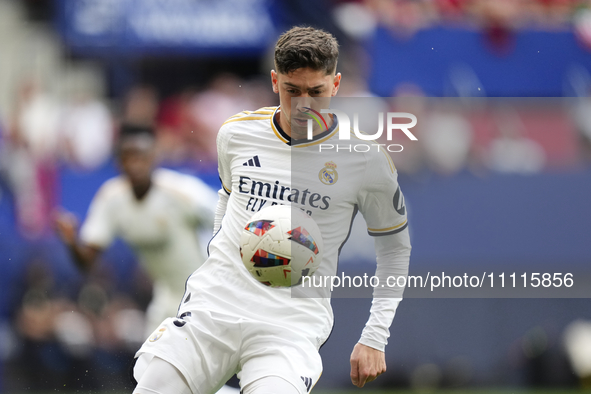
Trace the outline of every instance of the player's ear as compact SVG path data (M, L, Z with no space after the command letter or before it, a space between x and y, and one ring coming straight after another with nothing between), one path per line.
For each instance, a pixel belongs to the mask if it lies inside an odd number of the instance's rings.
M341 75L341 73L337 73L334 77L333 84L332 94L330 95L334 96L336 95L340 87Z
M278 76L276 71L275 70L271 70L271 76L273 92L275 93L279 93L278 80Z

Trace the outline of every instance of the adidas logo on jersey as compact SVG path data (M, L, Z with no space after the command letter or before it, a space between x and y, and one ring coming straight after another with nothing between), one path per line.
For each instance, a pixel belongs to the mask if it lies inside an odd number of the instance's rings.
M257 154L254 157L243 163L243 166L248 166L261 167L261 165Z
M301 378L305 385L308 393L309 391L310 393L310 389L311 391L313 381L312 378L308 377L301 376Z

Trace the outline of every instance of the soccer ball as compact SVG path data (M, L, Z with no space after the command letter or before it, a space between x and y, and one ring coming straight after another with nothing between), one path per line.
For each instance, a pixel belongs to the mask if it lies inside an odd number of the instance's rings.
M322 257L323 245L320 231L314 220L300 209L285 205L276 205L265 208L254 214L244 228L240 240L240 250L243 263L252 276L261 283L273 287L290 287L300 284L303 277L312 275L320 265Z

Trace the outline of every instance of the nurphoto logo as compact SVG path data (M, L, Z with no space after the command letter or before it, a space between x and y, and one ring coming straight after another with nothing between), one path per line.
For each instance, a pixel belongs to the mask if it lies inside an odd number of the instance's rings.
M359 113L353 113L353 133L359 140L366 141L372 141L372 143L363 143L333 144L323 143L319 144L319 152L334 150L332 151L367 152L373 148L378 150L382 146L389 152L402 152L404 148L401 144L391 143L393 144L375 143L384 133L384 112L378 112L378 129L376 133L370 134L361 131L359 127ZM334 114L339 121L338 141L351 141L351 136L350 117L343 111L332 108L326 109L321 109L319 112L309 107L303 107L309 111L305 113L312 118L307 120L307 140L313 140L315 133L315 122L322 131L328 130L327 122L321 114ZM394 132L399 131L403 132L411 141L418 141L417 137L409 130L417 125L417 117L411 113L403 112L387 112L385 117L386 119L386 138L388 142L392 141ZM400 123L400 119L406 119L410 121L404 123Z

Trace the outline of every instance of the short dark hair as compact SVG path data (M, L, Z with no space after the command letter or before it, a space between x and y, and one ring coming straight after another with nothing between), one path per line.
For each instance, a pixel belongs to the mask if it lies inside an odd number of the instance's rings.
M155 139L155 131L153 126L149 125L138 124L130 123L124 123L120 125L119 136L119 141L120 141L128 137L143 136L147 136Z
M275 46L274 59L277 71L283 74L288 74L300 68L310 68L314 70L324 70L327 75L336 71L339 52L337 40L332 34L322 30L309 27L294 27L280 36Z
M114 152L117 156L121 154L122 145L127 141L132 140L139 137L147 139L151 144L155 144L156 138L154 127L147 125L138 124L130 123L121 123L119 130L119 134L116 143L114 147Z

